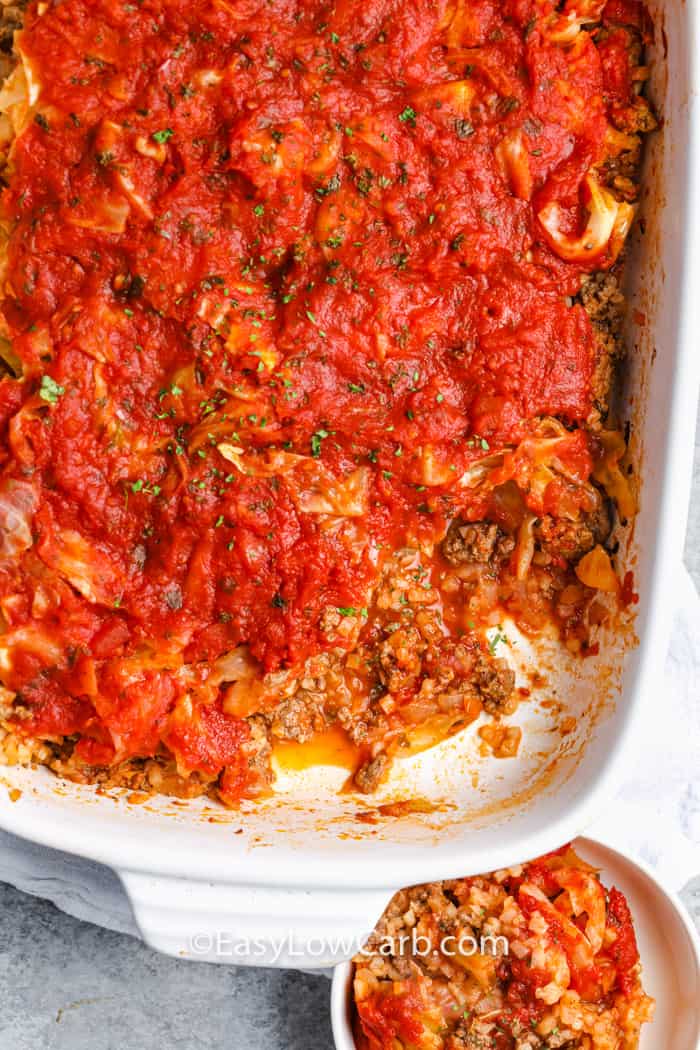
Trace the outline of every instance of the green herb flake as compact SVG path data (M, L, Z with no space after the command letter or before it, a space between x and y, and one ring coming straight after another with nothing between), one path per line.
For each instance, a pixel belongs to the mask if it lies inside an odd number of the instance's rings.
M510 642L507 636L504 632L502 624L498 624L494 635L489 640L488 645L489 651L492 656L495 656L499 643L510 647Z
M65 394L65 388L57 383L54 379L47 375L43 375L39 392L40 398L46 402L54 404L58 401L59 397Z
M414 109L410 106L406 106L398 118L400 122L409 124L412 128L416 126L416 119L417 115Z
M320 429L314 433L311 438L311 453L314 458L319 458L321 451L321 444L323 440L330 436L330 432L324 429Z

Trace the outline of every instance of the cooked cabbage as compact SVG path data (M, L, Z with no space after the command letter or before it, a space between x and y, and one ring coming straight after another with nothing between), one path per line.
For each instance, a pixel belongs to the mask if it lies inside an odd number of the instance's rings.
M0 558L13 558L31 547L33 543L32 527L33 517L39 502L36 490L30 482L11 479L5 479L0 486Z
M39 555L46 564L61 575L90 602L112 605L120 593L120 573L107 554L102 551L77 531L65 528L43 536L37 547Z
M551 201L540 210L538 218L550 247L563 259L569 262L590 263L604 256L609 265L613 262L621 249L632 222L635 207L625 202L620 202L606 189L601 186L590 172L583 180L589 195L589 218L584 230L578 237L567 234L562 227L562 212L558 201Z

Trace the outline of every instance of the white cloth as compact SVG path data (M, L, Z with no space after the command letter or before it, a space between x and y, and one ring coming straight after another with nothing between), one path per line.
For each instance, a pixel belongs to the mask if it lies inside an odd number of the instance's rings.
M648 732L639 734L646 742L644 755L634 756L619 794L590 832L642 858L659 872L669 886L678 890L700 926L700 704L698 698L700 675L700 599L685 568L679 578L677 610L658 708L650 713ZM41 847L0 831L0 882L6 882L27 893L51 900L58 908L75 917L122 933L139 934L122 885L112 871L95 863Z

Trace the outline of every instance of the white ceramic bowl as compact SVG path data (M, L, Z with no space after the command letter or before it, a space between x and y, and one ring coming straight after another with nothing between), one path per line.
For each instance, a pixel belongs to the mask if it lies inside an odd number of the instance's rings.
M644 989L656 999L655 1020L643 1029L640 1050L700 1050L700 939L687 911L677 895L665 888L646 865L596 840L582 836L574 842L574 847L586 860L600 868L603 884L615 886L625 894L633 916L643 968ZM336 1050L356 1050L351 1027L351 964L347 962L335 967L331 995L332 1025Z

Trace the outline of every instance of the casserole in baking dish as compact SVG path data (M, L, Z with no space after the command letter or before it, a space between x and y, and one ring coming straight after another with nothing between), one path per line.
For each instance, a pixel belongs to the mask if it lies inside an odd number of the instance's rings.
M124 799L96 797L90 787L58 785L38 770L12 769L7 775L18 802L3 804L2 823L27 835L93 855L131 871L168 873L233 884L228 908L246 911L254 923L253 897L263 909L269 906L269 893L259 889L252 898L246 887L279 885L278 872L287 887L354 885L358 891L356 915L348 908L348 924L376 904L398 880L397 863L423 845L418 861L428 877L492 868L519 854L538 852L563 839L605 795L630 727L633 713L649 690L653 668L663 653L665 617L658 593L672 551L678 550L683 514L678 512L678 493L686 494L685 470L691 446L694 373L685 339L691 306L683 281L685 255L679 239L668 235L676 222L691 221L687 189L693 156L688 92L691 82L690 39L673 20L694 15L669 9L657 16L667 20L655 46L668 45L672 57L656 63L652 94L666 124L651 146L642 210L645 231L636 238L631 254L630 344L634 346L622 416L630 420L633 456L640 469L641 510L632 535L624 534L617 558L622 576L632 570L640 598L636 628L645 645L634 652L631 628L622 636L618 623L602 624L585 661L550 641L530 640L507 627L514 661L521 671L536 660L541 676L511 722L523 736L517 755L507 761L477 754L489 732L479 737L471 731L449 737L433 749L402 760L384 781L378 777L378 794L370 800L336 793L348 776L340 755L327 755L328 764L299 770L293 761L280 761L275 795L229 815L205 800L186 807L165 800L149 801L137 810ZM73 530L46 525L43 565L67 579L74 592L112 610L109 619L123 622L112 563L100 563L98 597L95 574L77 579L77 548L68 551L65 543L78 537L84 521L74 515ZM65 412L68 379L47 369L37 388L40 414ZM183 949L181 930L172 926L172 918L181 913L177 895L188 888L175 881L161 897L171 948ZM573 237L563 231L562 218L545 200L538 214L542 232L569 251ZM356 619L362 629L364 604L337 591L333 632ZM163 488L156 476L129 478L131 506L159 499ZM314 471L323 467L332 428L313 425L307 457ZM113 741L95 732L84 734L83 763L99 767ZM169 126L150 130L155 165L170 148L175 131ZM82 676L79 695L94 695L93 666L79 660L64 670ZM197 907L211 920L221 906L214 885L197 893ZM246 477L256 464L240 463L242 446L227 440L223 445L234 469ZM491 677L489 646L477 640L467 669L455 668L458 678L483 660ZM116 289L125 296L125 325L143 310L129 283ZM291 592L275 590L268 598L275 617L287 617ZM469 690L476 694L475 714L501 699L502 688L492 697L470 679ZM413 136L416 107L404 107L395 118L399 131ZM116 141L103 150L106 167L119 162L121 144ZM469 533L459 532L447 553L475 546ZM132 877L134 892L145 903L149 881ZM379 485L389 484L398 471L381 462ZM178 414L179 405L167 403L162 409L164 427ZM306 321L324 341L316 311L307 308ZM52 134L49 118L41 111L35 134ZM163 668L148 665L149 683L163 684ZM121 680L115 696L133 698L132 681ZM183 387L177 377L162 399L180 398ZM556 410L575 423L577 406L556 404ZM123 747L135 724L126 720L117 734ZM189 744L193 723L186 707L183 738ZM177 620L180 593L172 598L167 615ZM568 429L539 437L567 442ZM456 232L454 254L471 250ZM313 928L315 904L298 925ZM404 459L402 442L391 449L395 460ZM504 632L498 629L489 636L494 650ZM403 281L409 262L392 268ZM663 343L663 352L651 368L652 351ZM682 140L688 151L680 158L673 153ZM83 231L88 220L80 213L75 228ZM490 448L500 423L488 438L476 432ZM168 727L169 740L179 725L177 717ZM222 629L237 619L233 606ZM614 218L604 250L611 250ZM501 469L503 463L488 463L479 469ZM348 383L358 387L366 382L350 376ZM27 342L33 346L37 332L27 332ZM408 645L416 648L426 642L416 637ZM356 480L364 492L368 474ZM81 735L80 720L69 736ZM490 734L492 748L504 743ZM442 410L436 391L434 414ZM369 787L376 771L366 769ZM668 423L659 435L658 418ZM590 552L597 551L595 528ZM402 403L403 415L416 409ZM668 507L674 489L674 514ZM545 384L544 401L553 393ZM597 187L587 185L593 200ZM68 764L72 754L57 757ZM180 764L193 765L186 754ZM333 893L324 898L331 909Z
M642 3L625 0L496 4L488 0L425 7L348 5L330 13L314 2L269 10L264 28L242 5L166 3L153 10L67 0L52 6L30 5L14 44L19 60L0 98L8 133L3 198L6 373L0 381L3 448L0 480L2 747L7 758L34 759L73 781L190 798L205 794L232 806L270 793L281 747L296 761L332 737L352 759L352 785L369 795L389 779L393 760L422 752L480 719L479 745L503 760L518 753L523 728L508 718L540 691L546 667L521 661L519 681L507 658L512 628L532 639L548 636L582 660L596 653L601 630L623 631L636 599L633 571L616 565L615 517L628 529L636 511L636 478L612 399L622 344L621 254L635 214L642 140L657 124L643 93L653 26ZM550 709L551 732L570 733L577 718L563 703Z

